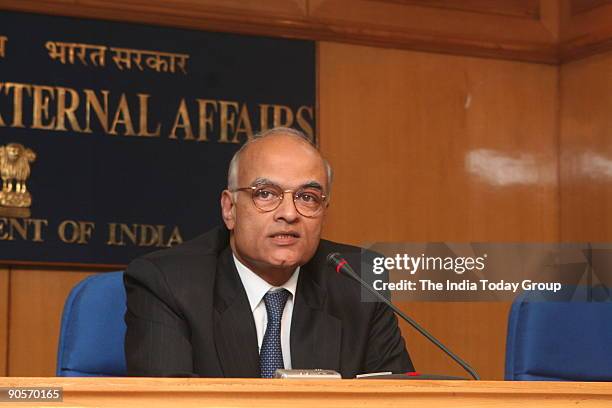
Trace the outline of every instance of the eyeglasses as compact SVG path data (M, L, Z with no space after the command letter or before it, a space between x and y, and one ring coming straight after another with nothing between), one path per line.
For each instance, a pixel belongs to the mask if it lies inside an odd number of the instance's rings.
M314 187L303 187L297 190L283 190L280 186L272 184L261 184L254 186L239 188L229 191L234 192L240 191L251 192L251 197L255 207L264 212L268 212L276 210L280 205L284 198L285 193L292 193L294 205L298 213L306 217L310 218L318 216L323 210L326 204L327 196L318 189Z

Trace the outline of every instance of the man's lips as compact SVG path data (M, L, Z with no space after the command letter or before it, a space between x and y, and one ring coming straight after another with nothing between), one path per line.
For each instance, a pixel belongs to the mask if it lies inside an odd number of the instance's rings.
M280 231L282 232L277 232L269 235L269 236L275 243L280 244L291 244L295 242L300 238L300 234L294 231Z
M276 232L269 235L269 237L283 237L288 236L296 238L300 238L300 234L294 231L278 231L280 232Z

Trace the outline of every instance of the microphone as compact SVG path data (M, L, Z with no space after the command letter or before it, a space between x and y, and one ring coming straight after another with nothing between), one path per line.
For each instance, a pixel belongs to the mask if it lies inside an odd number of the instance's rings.
M350 266L340 253L334 252L327 255L327 263L336 269L336 273L342 273L356 281L364 288L366 289L382 302L388 306L399 316L457 363L476 380L480 380L479 376L474 369L458 356L451 351L438 340L415 321L404 313L392 303L379 293L369 284L362 279Z

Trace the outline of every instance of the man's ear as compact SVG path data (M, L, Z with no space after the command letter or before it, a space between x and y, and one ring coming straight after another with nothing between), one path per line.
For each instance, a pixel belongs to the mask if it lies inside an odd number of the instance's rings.
M222 217L225 224L228 230L233 230L235 225L235 207L234 203L232 199L232 193L227 190L223 190L221 197L221 201Z

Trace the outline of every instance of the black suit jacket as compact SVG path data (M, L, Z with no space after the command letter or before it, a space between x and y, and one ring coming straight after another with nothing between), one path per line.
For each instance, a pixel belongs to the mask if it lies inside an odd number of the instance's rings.
M124 275L127 297L125 353L129 375L144 376L256 377L260 376L258 346L254 321L246 293L236 269L229 244L229 232L224 228L217 228L193 240L169 249L149 254L132 262ZM325 257L329 252L342 252L353 265L359 265L360 249L322 240L314 257L301 268L294 304L290 339L292 368L319 368L336 370L345 378L352 378L358 373L384 371L412 371L413 367L393 313L385 304L361 302L361 292L359 284L327 267Z

